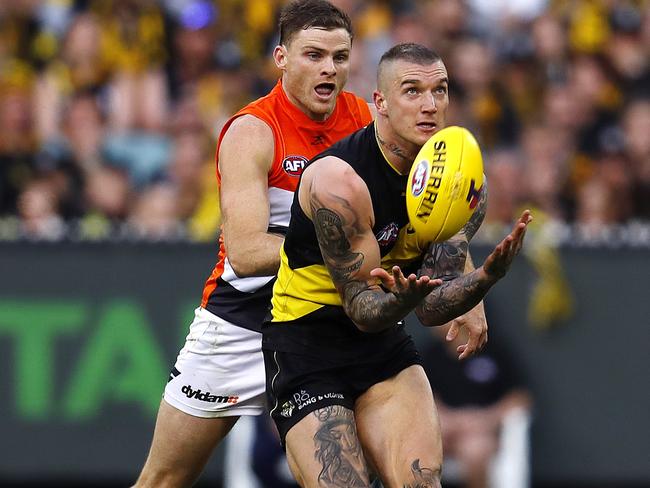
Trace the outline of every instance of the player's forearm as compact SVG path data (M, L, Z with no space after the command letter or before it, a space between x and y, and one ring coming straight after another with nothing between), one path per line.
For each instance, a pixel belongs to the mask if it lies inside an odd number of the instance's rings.
M419 276L427 275L432 278L439 278L445 281L450 281L462 275L466 267L466 262L468 254L468 243L464 237L456 236L446 242L432 244L423 258L422 265L419 271Z
M489 275L481 268L446 282L426 296L415 309L416 315L422 324L426 326L437 326L442 325L471 310L482 300L492 286L497 282L498 278Z
M226 248L229 262L238 277L269 276L277 274L280 263L280 249L283 242L283 237L275 234L271 234L264 232L258 232L260 233L250 234L236 240L229 241L226 237Z
M413 310L415 303L410 303L400 299L392 293L387 293L378 287L370 287L366 282L350 282L340 289L344 309L346 313L359 329L365 332L378 332L384 329L391 327Z

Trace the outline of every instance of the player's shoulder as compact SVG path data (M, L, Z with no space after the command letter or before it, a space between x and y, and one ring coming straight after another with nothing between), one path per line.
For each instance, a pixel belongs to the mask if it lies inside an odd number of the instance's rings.
M338 156L345 160L351 161L355 161L361 158L366 158L370 152L375 139L374 132L374 125L370 124L358 129L335 143L322 153L324 155L329 154L333 154Z
M358 96L352 92L344 90L342 90L339 95L341 97L346 100L360 104L367 104L367 102L362 98Z
M362 98L351 92L345 90L340 92L337 103L345 107L349 111L354 112L365 119L371 120L372 114L369 108L369 103Z
M355 197L367 190L366 184L363 180L357 173L349 161L340 156L330 154L313 161L304 171L302 179L306 181L315 180L320 181L319 188L328 188L329 193L340 195L344 194Z
M269 145L273 145L274 141L273 132L271 128L266 122L255 116L250 114L244 114L234 119L223 135L223 144L242 144L247 146L258 147L267 151Z
M245 114L233 120L226 130L219 146L218 161L219 168L222 172L226 166L240 172L243 166L253 165L268 170L272 164L275 145L273 131L265 122L252 115Z

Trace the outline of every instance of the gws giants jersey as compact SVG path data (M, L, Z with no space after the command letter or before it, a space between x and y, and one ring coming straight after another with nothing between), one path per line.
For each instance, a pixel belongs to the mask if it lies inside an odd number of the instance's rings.
M250 114L265 122L273 131L275 145L272 165L268 175L268 196L270 204L269 231L284 234L289 223L291 202L301 173L308 160L341 139L369 123L372 119L367 102L348 92L340 92L334 111L327 120L320 122L311 119L290 102L279 80L273 90L267 95L251 103L235 114L225 125L220 134L217 149L217 158L221 142L225 133L235 119L243 115ZM270 301L274 276L256 277L238 277L232 269L225 250L223 236L219 240L219 253L217 262L204 288L201 306L216 315L230 322L251 330L259 331ZM220 179L217 160L217 178Z

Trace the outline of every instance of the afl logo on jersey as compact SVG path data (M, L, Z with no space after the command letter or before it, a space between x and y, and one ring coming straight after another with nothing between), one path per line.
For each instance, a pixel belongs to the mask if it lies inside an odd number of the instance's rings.
M399 233L399 229L396 223L392 222L379 231L375 236L378 242L381 247L385 247L393 243L397 240Z
M291 176L296 177L300 176L308 160L305 157L297 155L291 155L285 157L283 161L283 168L286 173Z

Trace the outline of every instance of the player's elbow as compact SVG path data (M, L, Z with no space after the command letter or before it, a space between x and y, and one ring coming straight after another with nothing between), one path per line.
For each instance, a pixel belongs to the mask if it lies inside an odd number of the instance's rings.
M359 330L365 333L374 333L383 330L386 321L383 320L376 314L365 312L361 312L356 306L344 306L345 312Z
M379 321L353 319L353 321L358 329L362 332L367 333L376 333L381 331L386 328L386 323Z
M250 254L244 251L230 251L228 254L228 261L232 269L237 276L241 278L255 275L257 270L255 269L254 260L250 259Z

